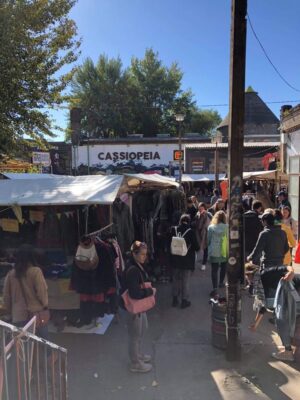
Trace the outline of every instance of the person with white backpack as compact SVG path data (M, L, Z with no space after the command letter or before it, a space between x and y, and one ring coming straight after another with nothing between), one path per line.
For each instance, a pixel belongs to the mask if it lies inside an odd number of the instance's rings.
M172 307L177 307L179 304L179 297L181 300L181 308L183 309L188 307L192 304L189 299L189 283L191 271L195 269L195 252L199 250L199 245L194 231L191 227L191 217L187 214L183 214L180 219L179 225L175 227L172 227L171 251L172 259L173 277L172 294L173 296Z

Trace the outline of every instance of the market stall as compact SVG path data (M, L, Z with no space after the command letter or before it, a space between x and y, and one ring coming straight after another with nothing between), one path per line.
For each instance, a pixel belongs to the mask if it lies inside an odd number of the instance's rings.
M179 189L179 185L174 178L165 177L158 174L125 174L124 187L121 188L121 197L128 205L131 211L134 239L146 242L148 246L149 262L149 273L154 277L163 281L168 279L169 261L169 252L168 239L169 231L171 226L178 223L178 219L185 209L186 205L185 194Z
M52 179L33 176L28 178L0 180L0 222L1 258L5 269L1 268L2 284L7 270L7 262L11 261L14 250L22 243L32 244L37 249L49 289L49 307L56 310L65 309L71 310L79 308L79 296L70 287L70 279L73 261L79 238L84 233L91 233L90 224L94 230L104 228L112 220L111 207L118 193L123 180L122 176L82 176L78 177L62 176L53 176Z

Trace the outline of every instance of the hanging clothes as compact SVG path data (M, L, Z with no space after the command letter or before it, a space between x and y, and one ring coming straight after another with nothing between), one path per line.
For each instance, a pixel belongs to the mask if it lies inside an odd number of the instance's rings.
M44 221L40 223L37 234L37 246L44 248L61 248L63 244L62 245L61 229L58 217L56 213L52 210L48 210L45 214Z
M119 245L123 253L130 250L130 247L134 239L134 228L132 219L129 207L118 198L113 202L113 222L115 225L115 229Z
M74 213L72 212L65 212L67 213L62 213L60 217L59 223L61 231L62 243L63 247L65 250L66 254L70 255L74 254L76 247L78 239L77 236L77 222L74 217Z

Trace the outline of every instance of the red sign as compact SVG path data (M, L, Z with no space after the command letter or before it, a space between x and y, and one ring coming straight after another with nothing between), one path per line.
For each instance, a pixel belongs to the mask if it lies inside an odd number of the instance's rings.
M174 150L173 155L173 160L176 161L184 160L184 154L183 150Z

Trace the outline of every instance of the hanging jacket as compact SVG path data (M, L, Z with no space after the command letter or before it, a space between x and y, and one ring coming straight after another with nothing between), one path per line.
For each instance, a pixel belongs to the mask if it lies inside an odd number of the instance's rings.
M300 299L299 296L295 289L293 283L288 281L280 280L278 284L277 290L275 295L274 306L276 319L283 322L289 327L289 331L290 337L294 337L296 323L297 311L296 298Z
M129 207L124 203L120 200L118 200L113 203L113 221L115 225L116 232L119 245L123 253L129 250L132 243L134 239L134 229Z

